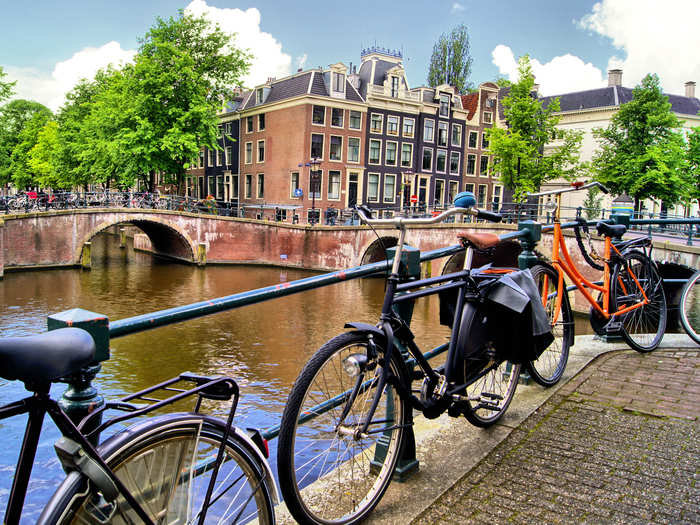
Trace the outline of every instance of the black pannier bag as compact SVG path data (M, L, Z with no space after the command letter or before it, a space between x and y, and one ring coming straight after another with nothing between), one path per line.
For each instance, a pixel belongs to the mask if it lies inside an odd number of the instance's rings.
M497 279L483 282L480 291L483 301L465 304L462 314L462 320L457 340L459 359L465 359L485 346L492 346L499 358L518 364L523 364L537 359L554 339L548 317L540 299L538 290L529 269L506 274Z

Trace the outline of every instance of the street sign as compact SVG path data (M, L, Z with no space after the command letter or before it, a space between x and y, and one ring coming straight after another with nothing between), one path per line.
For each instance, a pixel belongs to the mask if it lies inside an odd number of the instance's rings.
M417 203L418 201L418 196L416 195L411 195L410 200L411 203Z
M295 189L294 190L294 194L293 194L295 198L299 198L303 197L303 189L301 188L297 188Z

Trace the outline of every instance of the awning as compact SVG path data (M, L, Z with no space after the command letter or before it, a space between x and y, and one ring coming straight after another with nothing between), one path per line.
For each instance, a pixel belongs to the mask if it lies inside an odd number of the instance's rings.
M287 210L294 210L302 208L302 205L274 204L245 204L241 206L244 208L258 209L265 210L269 209L274 210L274 209Z

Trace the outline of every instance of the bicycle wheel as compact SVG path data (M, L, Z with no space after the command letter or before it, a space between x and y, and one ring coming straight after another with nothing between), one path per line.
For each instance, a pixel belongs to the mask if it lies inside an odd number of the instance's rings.
M367 356L368 334L360 332L349 332L333 338L321 347L308 362L295 382L282 417L278 447L278 475L281 491L288 509L294 518L301 523L330 524L348 524L360 521L374 508L385 492L401 452L404 430L403 425L407 424L410 409L393 387L386 385L366 435L356 435L365 420L374 396L381 368L376 361L367 363L364 372L354 376L348 373L345 360L352 355ZM389 369L403 384L409 385L401 356L394 352ZM351 406L346 403L356 384L360 388Z
M643 301L645 295L649 302L643 306L615 316L622 324L621 334L626 343L632 348L642 353L654 350L659 344L665 332L667 316L666 301L661 279L659 275L654 262L641 252L633 251L624 254L624 264L620 263L616 265L612 274L611 291L611 304L616 305L616 312L623 308Z
M573 340L574 332L573 315L564 283L560 307L558 313L556 307L558 292L558 272L549 265L537 263L530 270L539 290L552 327L552 332L554 340L538 359L527 364L527 368L534 381L543 386L548 387L552 386L560 380L567 365L570 345Z
M134 426L114 436L100 446L100 454L122 482L156 523L179 524L197 523L224 431L222 422L201 415L179 414L159 417ZM249 443L232 431L226 444L225 452L206 514L206 523L274 523L274 514L270 486L273 482ZM66 479L51 499L38 522L49 524L80 524L109 523L115 525L139 523L141 521L122 496L109 503L93 488L84 476L73 471Z
M684 286L681 296L680 305L680 316L682 325L687 333L696 343L700 345L700 271L697 271L687 282Z

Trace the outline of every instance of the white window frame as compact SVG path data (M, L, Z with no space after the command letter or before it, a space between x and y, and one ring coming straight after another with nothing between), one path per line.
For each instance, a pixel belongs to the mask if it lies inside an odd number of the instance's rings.
M448 186L448 201L451 205L452 204L454 200L454 196L459 192L459 182L457 181L449 181Z
M404 117L403 119L402 132L402 136L406 138L414 138L415 134L415 118ZM411 124L411 132L409 133L406 132L406 126L407 122Z
M349 111L348 120L348 129L362 130L362 111L351 110ZM351 119L353 113L355 113L359 114L360 119L359 120L359 124L356 128L351 125L352 119L352 117Z
M477 208L486 208L488 201L488 184L479 184L477 188L477 192L475 195L477 202ZM480 202L479 194L482 187L484 191L483 196L483 200Z
M433 170L434 162L435 158L434 151L432 147L423 147L423 149L421 157L421 170L423 171L427 171L432 172ZM427 150L431 152L430 159L430 167L426 168L424 165L424 161L426 149Z
M493 113L489 111L485 111L483 114L483 122L486 124L492 124L493 122Z
M439 97L439 116L444 117L449 117L451 101L451 96L448 94L441 93ZM447 109L443 112L443 108Z
M467 147L471 149L478 149L479 147L479 132L477 131L471 130L470 129L468 138ZM471 136L475 136L474 146L471 146Z
M478 175L477 171L478 159L476 154L474 154L470 153L466 155L465 164L465 175L469 175L474 176ZM469 161L470 157L474 159L474 170L471 172L469 172Z
M432 119L425 119L424 121L423 134L423 142L432 143L436 142L435 141L435 121ZM426 138L427 123L429 122L431 123L432 131L430 137L431 138Z
M332 128L341 129L345 128L344 127L345 115L345 110L341 108L336 108L332 107L331 110L331 124L330 124ZM337 111L341 112L340 113L340 125L333 125L334 113Z
M310 142L310 150L309 150L311 158L316 158L323 161L323 156L325 144L325 134L321 133L311 133ZM314 136L318 136L322 137L322 141L320 151L320 155L313 155L313 144L314 146L313 138Z
M437 201L438 206L443 206L444 204L446 184L445 183L445 179L437 178L435 180L435 192L433 200L433 204ZM441 186L441 190L438 189L438 186Z
M450 142L452 146L459 147L461 146L462 130L462 125L454 123L453 122L450 137ZM460 140L456 141L454 139L455 130L457 130L458 131L459 139Z
M341 196L341 185L342 175L340 170L328 170L328 178L327 199L334 201L339 201ZM332 194L332 185L333 183L332 174L337 174L337 194Z
M399 136L400 131L401 120L399 116L395 115L387 115L387 129L386 134L393 136ZM393 122L395 125L395 131L392 132L390 126L390 122Z
M447 173L448 166L447 165L447 150L445 149L437 149L435 155L435 171L436 173L440 173L442 174ZM444 154L445 162L444 170L439 170L438 161L438 157L440 156L440 152Z
M339 135L329 135L329 153L328 157L329 161L342 162L343 158L343 137ZM333 141L334 138L340 139L340 147L338 151L338 158L334 158L331 156Z
M322 194L323 182L323 170L321 169L313 170L318 172L319 179L318 182L318 192L313 192L311 190L312 181L311 178L311 174L309 173L308 196L308 197L312 197L314 193L315 193L315 199L320 199Z
M331 74L332 78L332 90L336 93L345 93L345 74L343 73L333 71Z
M367 173L367 202L371 202L374 203L379 202L380 182L381 177L379 173ZM371 186L371 182L374 177L376 177L376 195L372 198Z
M370 133L377 134L382 134L383 132L384 119L384 115L379 113L372 113L370 117L370 121L369 125L370 129ZM373 128L373 121L375 117L379 117L379 126L378 131Z
M294 195L295 190L301 187L300 172L295 171L290 173L290 198L299 198Z
M405 143L405 142L401 144L401 151L400 166L403 168L411 168L413 165L413 144L411 143ZM410 152L408 158L409 156L409 160L408 164L404 164L403 157L403 155L404 147L408 147Z
M254 131L254 129L253 116L247 116L246 119L246 132L247 134L255 132Z
M244 198L248 199L252 199L252 193L253 175L251 174L246 174L244 184L245 184L244 189Z
M487 155L481 155L481 156L479 160L479 176L482 177L488 177L488 171L490 162L489 161L489 156ZM483 161L483 159L486 159L486 168L485 173L482 167Z
M396 186L397 178L396 174L384 174L384 181L382 201L385 203L395 203L396 199ZM387 179L393 179L393 191L389 195L387 188L388 188Z
M252 159L253 153L253 143L254 142L250 141L245 143L244 150L244 164L251 164L253 163Z
M264 199L264 189L265 191L264 184L264 173L258 173L257 175L256 192L256 198L259 199ZM262 192L261 189L261 185L262 187Z
M260 113L258 116L258 131L264 131L266 127L266 118L265 113ZM261 121L262 118L262 123Z
M438 122L437 145L439 147L448 147L450 139L449 134L449 123L440 121ZM442 135L444 138L444 142L440 141L441 137L441 132L445 132Z
M321 126L325 127L326 118L326 107L321 105L315 104L313 104L311 114L312 112L312 117L311 121L312 125L317 126ZM323 108L323 121L322 123L318 123L314 122L314 118L315 108L319 107L318 108Z
M225 151L225 161L227 166L230 166L232 163L232 156L233 150L232 146L226 146Z
M399 149L397 141L391 141L387 140L385 143L385 148L384 161L385 165L395 167L399 164L398 163ZM389 144L394 144L394 163L392 164L389 163L389 157L388 153L389 149Z
M359 164L361 157L361 139L358 137L348 137L347 158L347 163ZM356 141L357 145L357 156L355 160L353 160L350 153L350 149L351 141Z
M266 150L265 149L265 139L262 139L257 141L256 148L256 163L264 163L265 161ZM261 161L260 154L260 146L262 143L262 159Z
M453 150L449 152L448 165L448 170L450 174L455 175L459 175L460 169L459 170L461 160L461 156L459 151L457 151ZM454 172L452 169L452 158L456 155L457 160L456 169Z
M382 139L370 139L368 147L368 164L375 165L380 165L382 160ZM372 150L372 143L375 142L379 144L378 148L379 156L376 162L373 162L371 158Z

